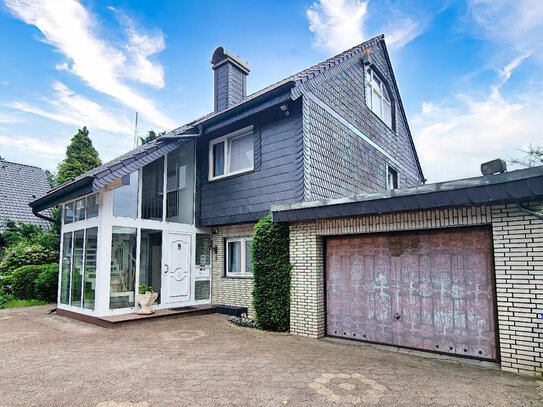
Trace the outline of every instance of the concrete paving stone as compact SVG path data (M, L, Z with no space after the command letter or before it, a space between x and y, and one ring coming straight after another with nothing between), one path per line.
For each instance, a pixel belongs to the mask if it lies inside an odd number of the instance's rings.
M348 344L261 331L234 326L222 315L208 315L142 323L111 331L66 318L48 314L50 306L0 310L0 407L81 407L286 406L461 406L543 406L543 381L489 368Z

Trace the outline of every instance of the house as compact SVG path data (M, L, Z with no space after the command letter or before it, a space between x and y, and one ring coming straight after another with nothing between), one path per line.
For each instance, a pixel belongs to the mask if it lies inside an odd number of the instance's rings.
M246 79L251 69L246 63L221 47L216 49L211 60L214 77L214 111L55 188L30 204L36 214L55 205L62 205L61 257L58 310L98 317L130 313L136 311L135 295L140 284L147 284L160 294L156 305L158 309L211 303L247 307L252 314L252 275L250 255L254 223L270 212L271 205L338 197L358 193L422 185L423 176L411 136L383 36L378 36L336 56L289 77L246 97Z
M28 165L10 162L0 158L0 231L2 231L7 220L20 221L25 223L34 224L46 229L50 228L50 222L35 216L28 204L46 193L51 188L45 173L41 168ZM45 215L50 215L50 211L45 211Z

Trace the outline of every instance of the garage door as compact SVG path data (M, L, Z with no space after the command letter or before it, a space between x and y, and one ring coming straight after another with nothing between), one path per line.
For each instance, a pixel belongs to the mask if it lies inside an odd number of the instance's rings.
M471 227L424 231L373 234L328 238L326 242L326 289L327 331L328 335L401 346L496 360L495 319L491 230L486 227Z

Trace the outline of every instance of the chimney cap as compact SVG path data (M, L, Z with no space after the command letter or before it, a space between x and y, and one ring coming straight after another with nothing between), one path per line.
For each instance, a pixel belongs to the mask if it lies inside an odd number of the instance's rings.
M234 55L222 47L218 47L214 52L211 61L213 65L212 69L216 69L219 66L228 61L232 62L235 65L240 69L246 74L250 73L250 68L247 63L242 61L239 57Z

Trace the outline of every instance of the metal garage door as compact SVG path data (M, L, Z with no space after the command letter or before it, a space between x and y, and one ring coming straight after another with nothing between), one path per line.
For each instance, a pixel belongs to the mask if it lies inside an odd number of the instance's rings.
M328 335L489 359L496 359L495 318L491 230L486 227L468 227L437 230L374 234L327 238L326 244L326 287L327 331Z

